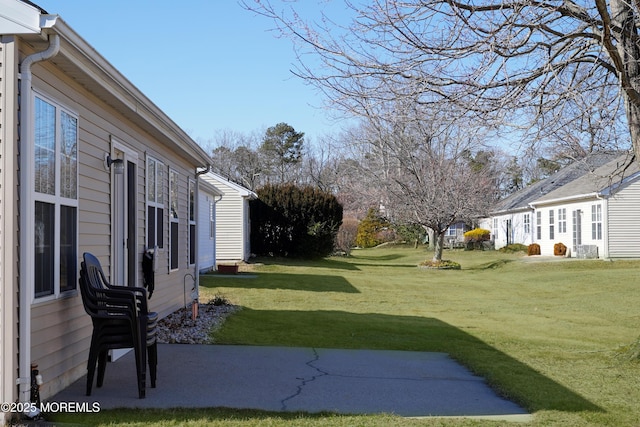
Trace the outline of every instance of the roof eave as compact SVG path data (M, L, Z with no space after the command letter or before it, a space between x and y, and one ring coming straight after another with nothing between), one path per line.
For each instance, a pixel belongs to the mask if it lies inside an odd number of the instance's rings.
M26 35L31 43L36 44L42 40L40 35L57 34L61 40L60 54L49 61L57 66L72 73L85 88L130 119L163 144L179 151L196 166L207 166L211 164L211 158L193 139L123 75L57 15L40 15L41 33L35 39L32 32Z
M600 192L593 192L591 193L585 193L585 194L569 196L551 199L545 200L538 200L530 203L531 207L548 205L555 204L559 204L569 202L579 201L587 199L591 199L604 198Z

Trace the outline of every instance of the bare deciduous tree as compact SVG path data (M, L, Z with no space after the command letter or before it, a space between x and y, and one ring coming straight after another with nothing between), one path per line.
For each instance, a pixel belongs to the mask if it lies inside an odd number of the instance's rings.
M432 231L435 237L435 248L433 261L438 262L442 259L445 235L449 227L457 221L469 221L487 213L487 209L495 199L497 183L488 165L472 164L470 154L482 147L483 135L473 132L471 128L448 122L446 116L449 112L426 112L414 107L404 108L397 106L385 114L371 115L367 125L362 128L358 139L361 143L360 172L365 181L379 189L379 195L387 217L395 223L418 224ZM394 119L398 115L404 116L405 120L401 122Z
M323 91L334 106L340 107L352 114L366 114L371 104L405 99L442 109L442 102L452 103L477 115L485 124L498 127L508 123L534 130L537 136L547 137L570 126L580 129L569 142L572 156L599 146L609 147L611 141L630 140L636 154L640 153L640 40L638 36L640 5L624 0L561 0L543 1L521 0L373 0L369 2L343 2L353 12L350 24L338 25L331 15L306 19L293 1L278 2L263 0L244 0L244 7L273 19L282 33L297 42L301 61L294 72ZM620 130L627 134L621 139Z

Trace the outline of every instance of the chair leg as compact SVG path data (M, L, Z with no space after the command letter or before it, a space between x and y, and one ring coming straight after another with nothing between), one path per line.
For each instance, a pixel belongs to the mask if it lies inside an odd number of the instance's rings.
M157 342L152 342L154 343L147 347L148 351L148 359L150 375L151 388L156 388L157 364Z
M95 373L97 358L98 360L98 350L92 337L92 342L90 348L89 357L87 365L87 374L86 391L86 395L90 397L92 388Z
M136 345L136 362L138 382L139 398L146 398L146 368L147 364L146 339L146 318L142 317L138 322L138 341Z
M99 353L98 358L98 364L97 362L98 370L97 381L96 385L98 388L102 387L104 379L106 368L107 363L108 351L104 350Z

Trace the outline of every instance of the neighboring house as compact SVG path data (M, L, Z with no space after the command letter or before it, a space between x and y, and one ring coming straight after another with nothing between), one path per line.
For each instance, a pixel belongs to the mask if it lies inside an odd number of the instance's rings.
M505 198L491 216L481 221L481 226L491 230L496 249L515 243L526 244L536 243L540 245L542 255L553 255L555 243L563 243L568 247L570 256L577 256L611 258L640 256L636 241L625 237L635 233L635 227L629 225L630 218L637 218L640 213L640 198L636 193L638 175L636 163L630 163L631 158L628 153L622 154L618 153L598 153L585 160L576 162L562 169L555 174Z
M448 227L445 233L444 242L447 246L451 248L458 247L463 247L465 243L464 233L470 229L464 222L460 221L454 223Z
M250 228L249 201L258 197L256 193L227 179L220 175L212 172L200 175L200 180L216 188L222 195L220 199L216 204L215 231L215 251L217 262L239 262L248 260L251 254L250 245Z
M534 209L539 226L536 232L536 243L540 244L542 254L552 255L554 244L561 242L573 251L571 256L595 258L640 258L640 229L637 222L640 217L640 171L638 163L627 154L535 200L531 205Z
M39 392L46 399L85 374L92 329L91 319L84 311L78 287L78 274L83 252L96 254L112 283L142 286L142 255L147 247L155 248L156 265L155 290L149 306L163 317L184 304L183 277L196 275L197 169L208 168L211 159L198 145L57 15L49 15L26 1L0 0L0 284L0 402L29 401L31 364L36 363L44 382Z
M199 236L198 241L198 267L201 274L215 269L216 263L216 203L220 201L223 194L216 188L207 181L200 179L199 184L198 207L199 212L198 223L198 232Z

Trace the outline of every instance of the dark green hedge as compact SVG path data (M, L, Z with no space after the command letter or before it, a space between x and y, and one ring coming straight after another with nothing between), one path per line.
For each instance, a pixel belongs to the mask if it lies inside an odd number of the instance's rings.
M251 248L253 253L260 256L279 256L303 258L313 258L326 256L333 253L335 238L342 221L343 208L333 195L312 187L300 187L290 184L280 184L278 185L267 185L257 191L258 199L250 201L251 233Z

